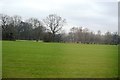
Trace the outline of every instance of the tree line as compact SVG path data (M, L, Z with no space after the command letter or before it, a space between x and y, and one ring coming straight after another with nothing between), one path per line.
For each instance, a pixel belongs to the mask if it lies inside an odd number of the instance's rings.
M2 40L13 40L11 41L19 40L34 40L38 41L40 40L46 42L68 42L77 43L94 44L119 44L120 42L120 37L117 32L112 33L110 32L106 32L105 34L101 34L101 32L99 29L97 33L95 33L86 28L80 27L72 27L68 33L62 32L62 28L66 23L66 19L64 19L61 17L55 14L51 14L46 17L45 19L41 20L41 21L36 18L31 18L24 20L22 20L22 17L17 15L13 16L9 16L5 14L0 14L0 28L2 31Z

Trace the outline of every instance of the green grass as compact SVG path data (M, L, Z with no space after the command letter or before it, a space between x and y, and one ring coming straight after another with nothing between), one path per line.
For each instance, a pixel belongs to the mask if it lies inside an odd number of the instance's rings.
M47 43L27 41L3 41L2 49L3 55L3 70L3 74L2 72L3 78L47 78L76 78L74 77L81 78L102 78L100 77L109 78L113 78L118 76L118 46L112 45L104 45L82 44L62 43Z

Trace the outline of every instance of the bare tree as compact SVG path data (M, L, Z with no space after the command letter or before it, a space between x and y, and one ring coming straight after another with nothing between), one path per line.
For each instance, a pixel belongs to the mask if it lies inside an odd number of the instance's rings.
M70 34L69 32L70 37L69 35L71 41L74 42L79 42L77 41L78 39L78 35L77 34L78 28L76 27L72 27L70 30Z
M61 31L62 28L66 21L67 20L60 18L62 17L55 15L57 14L51 14L47 17L45 18L47 19L43 19L43 21L49 32L50 30L51 34L52 32L53 38L54 39L56 32L57 34L60 30Z
M43 32L45 31L45 27L43 27L43 25L41 21L40 21L36 18L30 18L26 21L31 24L33 29L33 34L36 40L37 41L43 38Z
M37 18L30 18L27 20L25 21L31 24L33 28L38 28L36 27L42 26L41 20L40 22Z
M1 14L0 15L0 24L3 30L5 30L7 28L7 24L8 26L11 22L11 17L7 15Z
M2 38L5 39L10 39L8 40L12 39L13 35L12 35L14 31L14 28L12 24L12 18L9 16L4 14L0 14L0 26L1 28L0 29L2 29Z
M16 15L12 17L12 22L13 20L14 27L16 27L20 24L22 20L21 16Z
M101 31L99 30L98 29L96 36L96 41L94 41L98 44L101 43L102 39Z
M18 15L13 16L10 18L12 18L11 23L12 24L14 28L14 33L16 34L14 34L16 39L18 39L20 35L19 32L20 25L22 21L22 17Z
M112 33L108 31L107 33L106 31L104 38L105 36L105 44L111 44L112 40Z

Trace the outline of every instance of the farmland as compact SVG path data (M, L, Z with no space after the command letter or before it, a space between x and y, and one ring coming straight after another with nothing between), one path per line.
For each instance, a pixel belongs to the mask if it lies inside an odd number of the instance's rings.
M83 78L102 78L100 77L108 78L112 78L117 77L118 73L118 46L114 45L106 45L90 44L86 44L66 43L46 43L42 42L26 41L3 41L2 44L2 50L3 66L2 64L3 70L3 74L2 72L3 78L47 78L74 78L78 77Z

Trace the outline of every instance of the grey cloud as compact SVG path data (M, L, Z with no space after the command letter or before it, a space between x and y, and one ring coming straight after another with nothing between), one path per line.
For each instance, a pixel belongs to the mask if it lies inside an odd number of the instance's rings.
M73 26L81 26L89 28L89 29L94 31L101 30L102 32L109 31L113 32L117 31L117 19L118 17L117 12L118 14L117 2L114 1L116 0L106 0L108 1L100 0L102 1L96 0L92 0L91 2L86 0L82 0L85 2L81 2L81 0L63 0L59 1L51 0L51 2L48 0L14 0L1 0L0 3L0 4L2 7L2 9L0 9L0 12L7 14L11 16L16 14L21 16L25 18L25 19L31 17L35 17L40 19L40 20L44 18L48 15L54 13L59 15L63 17L64 18L66 18L69 26L65 26L65 29L68 30Z

